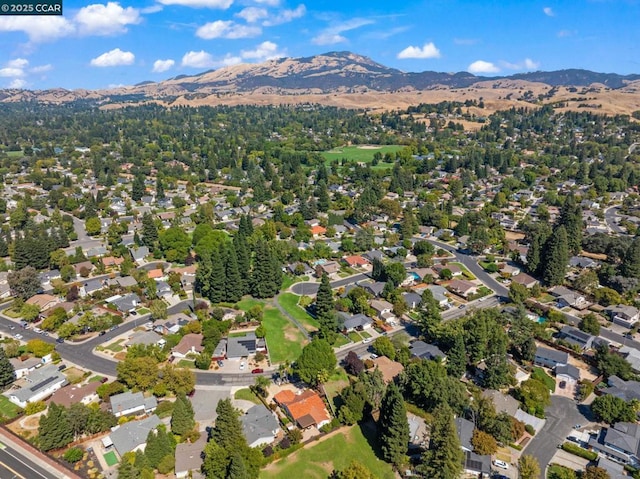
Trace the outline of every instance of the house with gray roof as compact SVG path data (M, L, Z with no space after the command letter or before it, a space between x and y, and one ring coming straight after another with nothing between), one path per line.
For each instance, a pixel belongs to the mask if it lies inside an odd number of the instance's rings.
M373 320L367 316L361 313L354 315L348 314L350 313L340 312L339 315L343 321L343 330L347 332L351 332L351 331L368 329L373 325Z
M538 346L534 358L534 364L545 367L553 369L556 365L561 364L568 364L569 360L569 356L568 353L540 346Z
M142 392L133 393L134 392L129 391L109 397L112 414L117 417L135 414L149 414L155 410L157 406L157 399L153 396L146 398Z
M566 325L561 330L561 335L562 339L572 345L576 345L583 351L591 348L592 347L595 336L580 330L574 327Z
M436 346L425 342L420 340L412 342L409 348L412 356L417 358L424 359L432 360L439 357L446 360L446 355Z
M605 313L608 314L613 323L631 329L634 325L634 324L640 320L640 309L630 305L614 305L605 309Z
M639 451L640 447L640 425L636 423L619 422L608 428L603 428L597 437L591 437L588 444L594 450L608 458L621 463L636 466L640 463L639 459L640 455Z
M626 381L614 375L609 377L607 383L609 387L602 389L602 394L609 394L624 400L626 401L630 401L634 399L640 400L640 382L631 380Z
M141 246L137 248L130 248L129 251L132 257L133 261L139 264L144 264L144 258L150 254L149 248L145 246Z
M109 302L114 305L120 312L124 313L128 313L134 310L139 306L141 301L137 294L132 293L125 295L116 297Z
M127 341L126 346L137 345L137 344L142 345L148 346L157 344L163 347L166 342L167 341L154 331L137 331L131 335L130 339Z
M640 352L639 350L629 346L622 346L617 352L622 355L625 359L631 366L633 372L640 373Z
M382 293L386 284L387 283L381 282L362 282L357 284L371 294L376 297L380 296Z
M456 431L459 438L461 447L465 452L474 450L471 443L471 439L473 434L474 427L475 429L474 423L468 420L461 417L456 417L455 420Z
M273 443L280 430L279 422L276 417L275 413L261 404L252 407L240 418L242 425L243 431L249 447L256 447Z
M230 359L246 357L256 354L257 351L266 349L265 348L264 338L258 339L253 331L250 331L245 336L237 337L229 337L227 340L227 348L226 357Z
M175 474L177 479L184 479L188 478L195 479L199 479L204 478L201 471L203 460L202 453L207 442L207 435L201 434L199 439L193 443L185 442L178 444L175 451Z
M5 393L11 402L24 409L27 404L45 399L64 386L68 383L66 376L59 370L57 366L51 364L34 370L24 377L26 385L22 388Z
M450 301L447 289L442 286L438 285L429 285L427 289L431 291L433 297L438 303L440 307L445 307Z
M509 395L503 394L502 392L495 390L486 390L482 392L482 396L492 401L494 405L495 409L497 413L505 413L510 416L514 417L520 406L520 403L516 399Z
M480 455L470 451L465 451L463 462L463 469L465 473L472 475L475 477L488 478L491 474L491 455Z
M119 426L111 432L107 439L106 445L113 445L121 458L127 452L139 450L144 451L146 444L147 437L150 431L154 431L162 423L156 414L139 421L131 421Z

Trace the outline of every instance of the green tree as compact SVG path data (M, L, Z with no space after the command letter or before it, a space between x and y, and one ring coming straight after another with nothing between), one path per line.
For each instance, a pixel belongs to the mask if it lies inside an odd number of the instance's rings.
M137 202L145 195L145 191L144 176L140 174L135 176L132 185L131 195L133 200Z
M148 433L145 450L145 455L148 460L151 467L156 469L164 457L168 455L173 454L174 446L163 424L161 425L154 431L152 430Z
M608 394L595 398L591 405L591 409L598 419L611 424L619 422L631 422L635 421L636 413L631 405L622 399Z
M584 473L581 477L581 479L610 479L609 473L605 469L592 465L588 465Z
M166 319L168 312L167 305L162 299L156 299L151 302L149 309L151 311L151 315L153 320Z
M520 479L539 479L540 475L540 467L538 461L533 456L529 455L523 455L519 458L518 463L519 475Z
M395 360L396 352L395 347L392 342L388 337L384 336L380 336L373 341L372 346L374 350L378 355L382 355L387 357L392 360Z
M627 250L621 265L621 272L624 277L640 278L640 237L636 236Z
M545 244L545 250L544 259L542 263L542 276L545 283L551 286L562 284L563 283L569 258L569 250L567 237L567 233L563 225L554 229L550 237Z
M402 396L398 388L395 384L391 383L387 388L381 404L378 425L379 438L384 459L397 467L404 463L406 459L406 454L410 437L409 427L406 414L406 410Z
M344 469L340 471L334 473L335 479L375 479L375 477L371 471L365 466L361 463L356 460L352 460L350 464Z
M533 414L539 417L544 417L544 408L550 404L550 391L546 384L536 379L531 378L523 382L517 390L518 399L522 402L526 410L531 414Z
M26 300L35 295L40 290L41 286L37 270L31 266L27 266L17 271L10 272L7 277L8 282L12 296L14 296Z
M229 302L237 302L242 298L244 291L243 281L238 267L237 256L233 243L230 243L225 249L225 300Z
M330 376L336 368L337 360L333 349L327 341L322 339L315 339L305 346L296 362L295 367L298 374L302 380L309 384L314 385L318 384L320 379L325 376Z
M512 302L517 304L521 304L530 296L530 292L527 287L516 282L512 282L509 287L509 298Z
M558 224L563 226L566 231L568 249L571 254L576 255L580 253L582 246L583 229L582 210L580 203L577 202L574 194L570 193L566 198L564 203L561 209Z
M156 359L151 357L143 357L131 358L127 357L124 361L119 362L116 367L117 369L118 380L125 384L131 388L136 388L143 391L151 389L158 381L158 364Z
M227 474L227 479L250 479L250 477L247 470L243 459L239 452L235 452L231 457Z
M155 249L156 243L157 245L159 238L159 234L153 216L148 212L143 215L142 222L142 243L147 246L151 250Z
M31 322L37 319L40 313L40 306L36 304L25 303L21 308L20 313L23 319L28 322Z
M6 356L4 347L0 347L0 389L4 389L14 381L16 377L14 367Z
M95 216L88 218L85 222L85 229L87 234L91 236L95 236L100 234L101 230L101 222L99 218Z
M464 373L465 373L467 364L466 350L463 335L459 333L454 335L452 347L449 350L447 356L447 364L446 362L447 373L451 376L457 378L461 378Z
M592 335L598 336L600 331L600 324L596 316L592 312L582 318L579 324L579 329Z
M191 431L195 427L194 412L190 400L183 394L179 394L176 399L171 419L171 431L175 434L181 436Z
M315 309L316 318L320 326L320 333L321 337L331 340L335 335L335 333L338 329L338 323L333 296L333 292L328 277L325 272L322 276L320 285L316 296Z
M62 406L52 403L49 407L47 414L41 416L38 429L37 442L41 450L46 451L63 447L73 441L73 432L67 416L67 410Z
M628 380L632 378L633 374L631 366L627 360L619 355L611 352L607 345L600 345L596 347L596 354L595 358L598 368L603 375L607 378L614 375L620 377L621 379Z
M204 449L203 453L204 457L203 462L202 469L207 479L226 479L227 475L227 469L230 461L230 457L227 451L219 444L213 440L209 440Z
M419 468L425 477L436 479L457 479L462 474L462 463L463 455L455 426L451 409L446 404L437 408L433 414L434 418L431 427L431 432L428 450L422 455L422 463Z
M216 410L217 416L214 428L211 432L211 441L215 442L228 451L239 451L247 444L242 432L242 426L239 419L239 411L234 408L230 399L225 399L218 402Z
M474 429L471 440L474 452L481 455L489 455L494 454L497 450L498 446L496 441L494 437L478 429Z

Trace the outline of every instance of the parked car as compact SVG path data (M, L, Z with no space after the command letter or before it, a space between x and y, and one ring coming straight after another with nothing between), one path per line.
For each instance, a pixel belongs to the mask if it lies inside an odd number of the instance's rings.
M245 368L245 363L243 362L241 362L239 366L240 371L241 370L244 370Z
M135 316L138 314L136 311L132 311L128 314Z
M363 342L361 343L366 344L371 342L371 338L366 338L361 341Z
M261 368L256 368L251 371L252 374L259 374L264 372L265 371Z
M497 459L493 461L493 465L499 468L505 469L505 471L509 467L507 463L504 461Z
M217 360L217 364L219 367L223 367L224 366L224 362L221 360Z
M106 334L106 331L102 330L104 331L100 331L98 335L101 336Z
M21 334L17 333L14 335L15 339L16 339L20 340L24 338L23 337Z
M64 343L65 341L65 339L61 337L60 337L56 339L56 343Z

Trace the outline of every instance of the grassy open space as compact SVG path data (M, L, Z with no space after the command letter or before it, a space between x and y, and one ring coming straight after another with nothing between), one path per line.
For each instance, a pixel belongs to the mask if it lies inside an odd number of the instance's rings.
M7 397L3 395L0 395L0 415L5 418L10 419L14 418L18 415L21 410L21 408L9 401Z
M367 467L374 476L380 479L391 479L395 477L390 465L378 459L372 447L359 426L355 426L349 429L341 431L330 437L314 445L305 448L269 466L261 472L259 478L264 479L288 478L323 479L329 476L334 469L341 470L347 467L353 459L356 459ZM375 438L375 434L368 434L369 437Z
M250 297L246 297L240 301L236 303L239 309L244 310L242 311L247 311L253 307L254 306L259 305L264 307L264 301L258 300Z
M143 315L151 313L150 312L150 310L146 308L141 308L137 310L137 312L139 315Z
M281 290L286 290L296 283L309 280L309 276L298 276L284 275L282 283Z
M449 264L455 265L459 267L466 279L471 280L477 279L475 277L462 263L458 262L450 262Z
M542 368L538 367L534 367L532 373L531 377L538 380L542 382L553 392L555 391L556 384L554 379L545 372Z
M310 332L316 332L319 328L319 323L301 307L298 304L300 296L292 293L283 293L278 296L278 301L284 310L298 321Z
M346 146L333 149L322 153L327 165L328 165L335 160L341 161L343 158L349 161L364 162L369 163L373 161L374 155L376 152L380 152L384 156L386 152L394 153L405 147L398 145L370 145L372 146L361 145L357 146ZM384 161L380 161L380 163L373 168L391 168L394 163L385 163Z
M362 338L358 332L353 331L349 333L348 332L349 340L350 338L352 342L359 342L363 339Z
M125 340L123 339L119 339L105 347L107 349L115 353L122 351L125 348L120 344Z
M248 388L243 388L236 391L234 395L234 399L239 400L244 400L252 402L256 404L261 404L260 399Z
M272 363L281 363L285 361L293 361L297 359L303 347L306 343L306 340L300 331L276 309L272 307L265 308L262 324L266 330L266 339L270 357Z

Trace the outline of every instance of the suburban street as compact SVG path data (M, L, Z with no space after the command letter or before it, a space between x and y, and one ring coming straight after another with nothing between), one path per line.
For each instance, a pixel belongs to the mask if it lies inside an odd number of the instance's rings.
M5 479L61 479L60 472L49 469L45 469L28 458L22 453L6 444L2 443L0 450L0 478Z
M626 230L620 227L618 223L620 217L618 216L619 208L618 206L613 206L613 207L605 209L604 214L606 224L609 229L613 232L619 234L626 234Z

